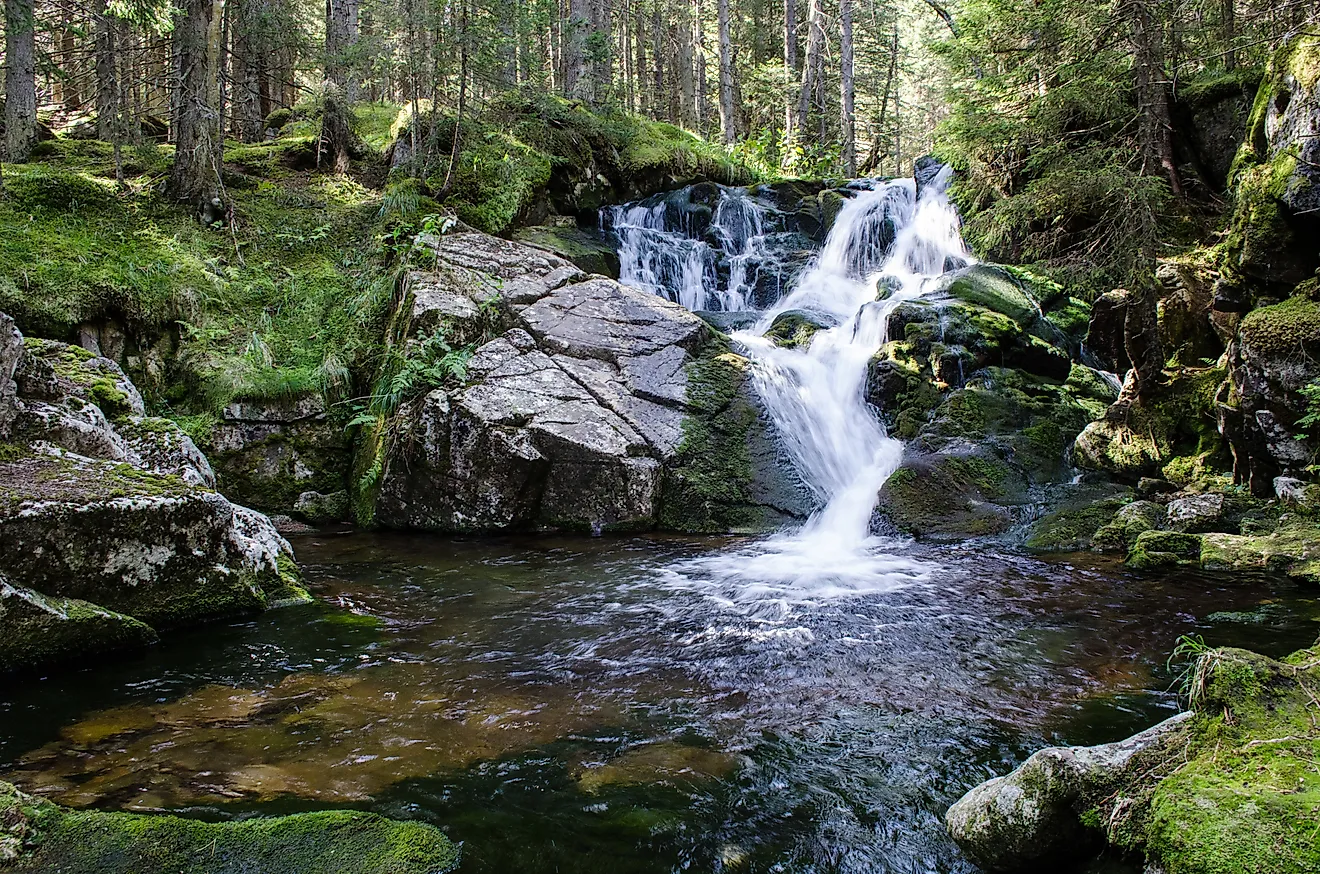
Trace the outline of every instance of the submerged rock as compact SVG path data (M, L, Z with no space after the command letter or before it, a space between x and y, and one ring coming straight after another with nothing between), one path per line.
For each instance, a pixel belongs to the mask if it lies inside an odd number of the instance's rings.
M155 643L158 638L154 629L136 619L81 600L46 596L30 589L12 585L0 576L0 672L42 665L53 661L90 656L113 651L139 649Z
M20 791L9 783L0 784L0 865L17 874L60 872L67 874L136 874L146 871L168 871L172 874L350 874L442 874L457 868L461 852L439 829L422 823L393 821L374 814L355 811L324 811L279 817L261 817L218 823L178 817L66 809Z

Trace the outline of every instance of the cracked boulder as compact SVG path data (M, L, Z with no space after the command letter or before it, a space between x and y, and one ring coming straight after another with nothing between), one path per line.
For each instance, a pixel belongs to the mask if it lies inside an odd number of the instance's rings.
M375 505L375 521L385 527L459 532L503 530L643 530L658 525L673 469L679 465L699 411L690 397L692 367L697 361L725 351L720 338L699 317L665 299L580 270L548 252L470 231L427 240L437 257L436 271L411 278L401 311L409 326L403 341L414 344L436 329L458 337L481 336L461 386L434 389L403 410L392 434ZM744 487L758 475L757 464L750 462L731 473L729 496L750 506L757 502ZM782 508L759 504L765 520L806 513L808 506ZM758 454L764 476L782 478L782 466ZM743 455L758 436L749 425L738 436Z

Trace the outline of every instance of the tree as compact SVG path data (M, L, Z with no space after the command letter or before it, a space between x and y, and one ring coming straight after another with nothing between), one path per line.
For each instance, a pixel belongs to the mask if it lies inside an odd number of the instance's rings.
M32 0L4 0L6 35L5 116L5 152L9 162L27 162L37 141L36 93L35 22Z
M800 143L808 128L813 101L820 86L823 70L823 56L825 44L825 25L823 0L810 0L810 9L808 19L808 35L806 55L802 70L796 129Z
M841 161L845 176L852 177L856 175L856 132L854 114L855 110L852 0L840 0L840 13L841 35L840 45L842 126Z
M784 16L783 37L784 49L785 141L790 144L795 141L795 105L793 89L788 86L796 81L797 69L797 23L796 0L784 0Z
M731 145L735 143L737 135L735 117L734 92L734 74L733 53L730 35L729 0L718 0L719 78L719 98L722 139L725 145Z
M345 173L349 168L352 139L352 105L356 90L353 77L353 54L358 32L358 0L326 0L326 17L324 106L320 147L320 154L329 155L328 165L336 173Z
M588 36L591 29L592 5L591 0L570 0L568 20L565 25L566 36L565 41L564 95L591 103L594 99L587 51L588 47Z
M1182 185L1174 153L1172 119L1169 104L1169 79L1165 67L1163 27L1153 16L1147 0L1127 0L1124 9L1131 31L1136 92L1140 117L1140 137L1144 155L1142 169L1144 173L1165 173L1173 194L1182 195Z
M175 109L173 121L176 151L168 189L177 200L190 204L201 213L214 218L213 206L221 200L220 165L221 160L219 70L223 0L185 0L180 14L176 19L173 40L175 63Z

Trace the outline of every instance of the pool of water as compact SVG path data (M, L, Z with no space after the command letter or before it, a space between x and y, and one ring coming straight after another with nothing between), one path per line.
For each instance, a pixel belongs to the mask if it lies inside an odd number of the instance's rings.
M41 678L13 679L0 695L0 775L65 804L221 818L345 805L435 823L464 845L464 872L971 872L940 824L946 806L976 782L1005 771L1043 744L1104 742L1125 736L1176 712L1176 666L1165 662L1183 633L1280 656L1315 641L1320 604L1284 580L1186 574L1142 578L1098 557L1035 558L983 548L896 547L905 570L878 587L737 589L702 574L712 555L726 568L746 545L732 540L568 538L458 540L328 533L294 542L319 603L177 635L144 655Z

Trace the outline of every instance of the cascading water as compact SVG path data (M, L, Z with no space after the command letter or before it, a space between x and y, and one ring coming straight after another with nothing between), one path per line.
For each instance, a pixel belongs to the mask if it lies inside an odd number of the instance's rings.
M795 599L889 589L919 578L927 568L909 557L891 553L895 542L870 534L870 521L879 489L900 463L903 444L888 435L864 397L869 358L885 343L888 314L902 302L931 292L948 268L965 266L973 260L960 236L958 216L944 193L951 172L947 168L920 189L912 178L875 183L844 205L821 252L801 277L796 288L763 316L753 329L733 334L752 362L756 389L806 484L814 491L822 507L801 527L732 553L700 559L678 572L681 577L715 582L724 599L781 604ZM820 330L806 348L780 348L763 336L778 314L791 309L812 311L836 326Z
M691 203L694 187L609 209L603 219L619 240L621 282L667 297L692 310L736 312L751 310L761 271L772 271L776 278L782 272L769 238L776 232L767 226L767 206L757 201L747 189L707 186L717 199L713 208L703 202Z

